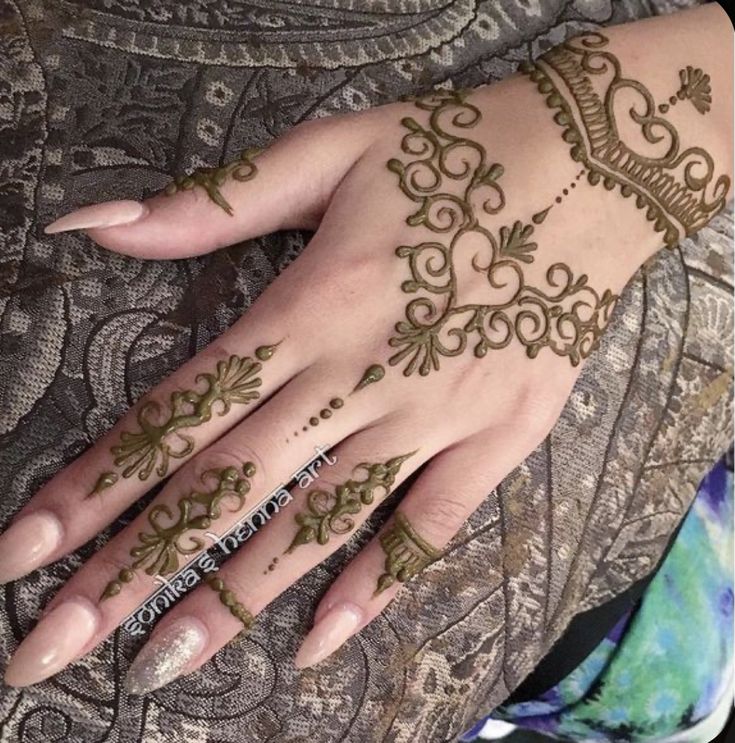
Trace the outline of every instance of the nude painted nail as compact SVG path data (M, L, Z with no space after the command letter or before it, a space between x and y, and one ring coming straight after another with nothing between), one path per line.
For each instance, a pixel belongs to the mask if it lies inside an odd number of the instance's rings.
M148 642L137 655L130 668L126 680L126 688L130 694L139 695L146 694L169 683L181 675L187 668L202 652L207 644L209 636L207 629L203 623L194 617L183 617L174 621L161 630L154 633Z
M150 212L145 204L131 200L117 200L83 207L61 217L45 227L44 232L48 234L53 234L80 229L103 228L128 224L137 221Z
M0 536L0 585L19 578L39 567L61 542L63 530L59 520L50 512L41 510L19 518Z
M93 637L99 624L99 614L90 601L81 597L62 602L43 617L21 644L11 659L4 676L5 683L11 686L20 687L37 683L57 673L77 657Z
M304 640L294 660L295 666L300 669L312 666L320 662L332 654L340 647L355 633L364 620L363 612L357 605L349 603L342 603L334 606L317 622Z

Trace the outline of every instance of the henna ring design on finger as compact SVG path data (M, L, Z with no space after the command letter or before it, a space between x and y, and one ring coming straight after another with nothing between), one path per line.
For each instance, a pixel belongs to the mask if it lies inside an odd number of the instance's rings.
M394 514L394 522L384 534L380 536L379 541L386 555L384 573L378 578L376 590L374 595L378 595L396 582L403 582L408 581L441 556L442 552L434 547L417 533L403 513L397 510Z
M225 211L230 216L234 216L234 209L224 197L219 189L229 177L239 182L246 182L253 179L257 174L258 170L253 160L263 152L263 148L249 148L242 151L238 159L220 167L200 167L190 174L176 177L163 191L168 197L178 192L191 190L196 186L202 187L212 201Z

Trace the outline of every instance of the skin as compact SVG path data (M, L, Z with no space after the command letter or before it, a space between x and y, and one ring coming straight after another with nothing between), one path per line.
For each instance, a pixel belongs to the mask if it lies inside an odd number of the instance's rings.
M660 229L634 200L589 178L595 163L575 160L542 90L528 72L467 94L481 118L471 129L471 139L487 156L489 179L503 188L502 210L475 209L476 229L469 235L448 234L411 219L423 205L406 191L405 170L411 158L404 145L408 118L430 131L431 112L411 101L301 125L257 155L257 176L218 182L219 202L204 188L182 186L147 201L148 213L133 224L86 231L103 248L145 259L171 259L200 254L277 229L298 228L316 231L304 253L271 284L244 318L152 392L92 448L51 480L18 515L50 510L63 526L62 540L44 562L54 562L90 539L168 474L170 478L150 507L168 506L174 514L186 494L201 489L202 474L254 462L248 497L254 504L313 455L314 447L328 442L338 462L321 474L320 489L331 491L351 479L360 462L384 463L404 452L414 452L394 474L391 490L422 469L399 508L411 530L425 545L424 556L442 549L495 486L543 441L557 419L589 354L596 346L607 316L599 320L593 344L572 354L562 342L531 345L520 341L516 324L510 342L492 345L477 329L486 315L473 315L477 322L469 331L451 315L454 338L467 336L463 350L412 363L414 346L405 354L406 325L418 317L409 304L428 290L410 261L411 250L425 240L440 241L444 252L458 238L453 255L457 269L452 307L497 305L489 279L494 243L514 241L523 285L550 293L553 266L567 267L560 276L589 286L595 304L620 293L639 267L664 244L669 224ZM609 45L629 76L665 104L682 146L702 148L715 164L715 177L731 178L731 33L720 8L710 7L607 31ZM233 355L246 355L281 338L278 351L262 367L257 399L219 411L185 433L195 442L191 450L170 459L165 473L152 468L146 480L126 476L98 496L85 500L102 474L110 471L110 452L125 431L135 430L148 401L163 405ZM331 533L323 545L314 539L289 552L298 528L293 515L309 511L309 490L292 489L294 500L217 572L229 601L256 617L272 600L351 538L349 533ZM79 596L97 605L98 627L80 654L92 651L155 587L151 576L138 570L115 596L97 603L108 582L128 563L139 534L150 529L146 511L81 567L50 604ZM399 589L401 580L385 580L379 593L375 583L391 571L392 520L345 569L317 607L315 621L343 601L362 610L360 630L387 606ZM198 617L207 629L207 646L184 670L193 671L242 630L243 622L222 607L219 587L198 587L164 617L162 627L185 615ZM705 118L691 95L668 101L684 84L679 69L706 69L712 92ZM326 402L351 389L338 415L318 417ZM221 534L237 520L237 514L222 511L215 526ZM376 506L371 501L352 515L358 528ZM285 447L284 435L295 430L302 432Z

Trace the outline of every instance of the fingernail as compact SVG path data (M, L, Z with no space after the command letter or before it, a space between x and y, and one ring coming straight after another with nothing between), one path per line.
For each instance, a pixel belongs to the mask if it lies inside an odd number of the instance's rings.
M333 653L347 641L357 630L364 618L363 612L357 605L349 603L342 603L336 605L325 614L323 618L318 621L304 640L294 660L295 666L299 669L310 667L322 661Z
M16 579L25 575L41 565L44 561L58 546L62 538L62 527L58 519L51 512L41 510L19 518L0 536L0 585Z
M199 656L208 642L208 631L203 623L193 617L182 617L154 634L138 654L130 667L126 680L126 688L130 694L143 695L168 684L182 674L189 664Z
M39 621L37 625L21 644L11 659L4 676L5 684L20 687L37 683L57 673L77 657L92 638L99 623L99 615L93 605L86 599L80 597L62 602Z
M150 211L145 204L131 200L118 200L93 205L80 208L56 220L44 228L45 234L53 234L73 230L95 228L102 228L127 224L137 221Z

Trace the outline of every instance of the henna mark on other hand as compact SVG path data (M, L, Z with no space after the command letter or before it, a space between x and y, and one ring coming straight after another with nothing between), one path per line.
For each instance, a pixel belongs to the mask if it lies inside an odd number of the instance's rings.
M442 555L442 552L434 547L417 533L408 520L400 511L395 511L394 516L394 521L390 528L378 539L386 555L384 573L378 578L376 591L374 595L378 595L396 582L404 582L409 580Z
M249 148L242 151L237 160L217 168L207 167L198 168L191 174L176 177L163 191L168 197L180 191L192 190L196 186L201 186L206 192L210 199L224 210L229 216L234 216L234 210L221 193L219 189L229 177L239 182L245 182L254 178L259 170L252 160L263 152L263 148Z
M242 474L234 467L205 471L200 478L205 485L208 480L214 480L214 488L209 491L193 491L179 499L177 504L178 516L174 515L172 508L166 504L154 505L146 515L153 532L139 532L137 545L131 548L130 554L133 559L130 565L120 570L117 578L109 582L101 595L100 600L110 598L120 593L124 584L132 582L137 570L142 569L149 575L169 575L179 570L179 557L193 554L204 548L205 542L199 537L190 535L191 531L208 529L222 514L221 503L227 499L234 500L234 506L228 510L233 513L239 511L245 503L245 498L251 487L250 480L256 473L255 463L247 462L242 465ZM190 537L188 545L182 544L181 539L186 536Z
M321 489L313 490L307 494L307 510L296 514L295 519L300 528L285 553L290 553L298 546L316 541L319 545L326 545L331 535L343 535L355 529L355 521L350 517L359 513L365 505L372 504L376 496L376 491L381 490L387 496L403 463L417 452L413 452L393 458L384 463L361 463L355 468L355 472L362 470L366 474L363 480L350 479L335 488L334 493Z

